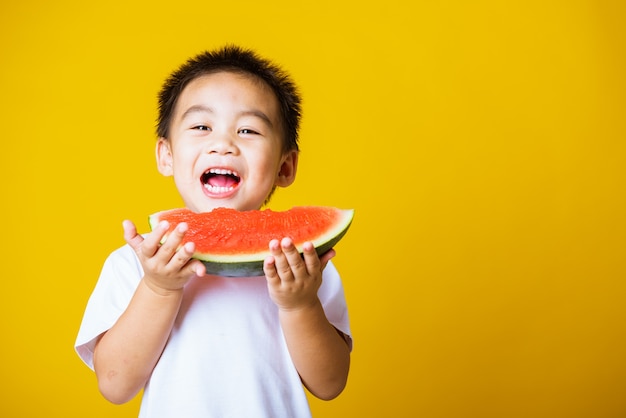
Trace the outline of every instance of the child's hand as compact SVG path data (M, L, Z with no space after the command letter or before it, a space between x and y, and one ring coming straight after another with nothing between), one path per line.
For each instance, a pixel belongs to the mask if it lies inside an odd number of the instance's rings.
M194 276L203 276L207 270L200 260L190 259L195 249L194 243L187 243L182 246L180 245L187 230L187 225L183 223L179 224L169 235L165 243L161 246L160 242L170 226L165 221L161 222L155 230L143 237L137 233L135 225L130 221L123 221L124 239L135 251L144 270L144 281L155 291L169 291L182 289L185 284Z
M292 310L310 306L318 302L317 292L322 282L322 272L328 262L336 253L332 249L319 258L312 244L308 242L303 245L303 258L289 238L283 238L282 241L272 240L269 245L271 255L266 258L264 264L264 270L268 284L269 293L271 298L281 310Z

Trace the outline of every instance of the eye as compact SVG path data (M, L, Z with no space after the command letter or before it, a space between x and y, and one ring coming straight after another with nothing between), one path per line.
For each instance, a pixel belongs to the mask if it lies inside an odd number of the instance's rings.
M212 129L206 125L196 125L191 128L194 130L205 131L209 131Z
M241 134L258 134L260 133L249 128L243 128L238 131Z

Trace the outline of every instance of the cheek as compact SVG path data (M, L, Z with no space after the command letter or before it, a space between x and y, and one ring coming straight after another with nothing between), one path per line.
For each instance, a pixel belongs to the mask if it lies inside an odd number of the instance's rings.
M264 177L268 177L269 173L276 174L280 162L277 156L267 147L261 147L263 148L248 149L244 151L248 167L255 172Z
M274 161L267 161L261 162L259 161L255 168L255 172L254 177L249 179L258 187L259 191L265 193L267 189L271 189L276 183L277 175L279 169Z
M172 159L173 165L175 170L182 172L186 170L188 171L192 169L197 158L199 154L198 150L191 146L185 147L178 147L173 149L172 155Z

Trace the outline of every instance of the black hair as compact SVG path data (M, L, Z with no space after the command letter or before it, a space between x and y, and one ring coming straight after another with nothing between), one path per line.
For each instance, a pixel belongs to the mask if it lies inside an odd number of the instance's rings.
M244 74L252 76L268 85L276 96L279 106L284 135L283 142L283 151L299 150L298 141L298 135L301 116L301 97L295 84L287 73L270 61L260 57L253 51L233 45L229 45L213 51L206 51L188 60L174 72L170 76L164 83L158 95L158 108L157 135L162 138L169 138L169 130L174 109L182 91L192 80L204 75L224 71Z

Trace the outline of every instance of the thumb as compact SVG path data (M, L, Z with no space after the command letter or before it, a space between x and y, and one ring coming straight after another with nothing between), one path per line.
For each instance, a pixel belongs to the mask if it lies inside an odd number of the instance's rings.
M122 224L124 232L124 238L127 243L136 251L140 248L141 244L144 240L142 236L137 233L137 229L133 222L128 220L124 220Z
M321 270L324 270L329 261L333 258L336 254L335 250L332 247L330 250L323 254L320 258Z

